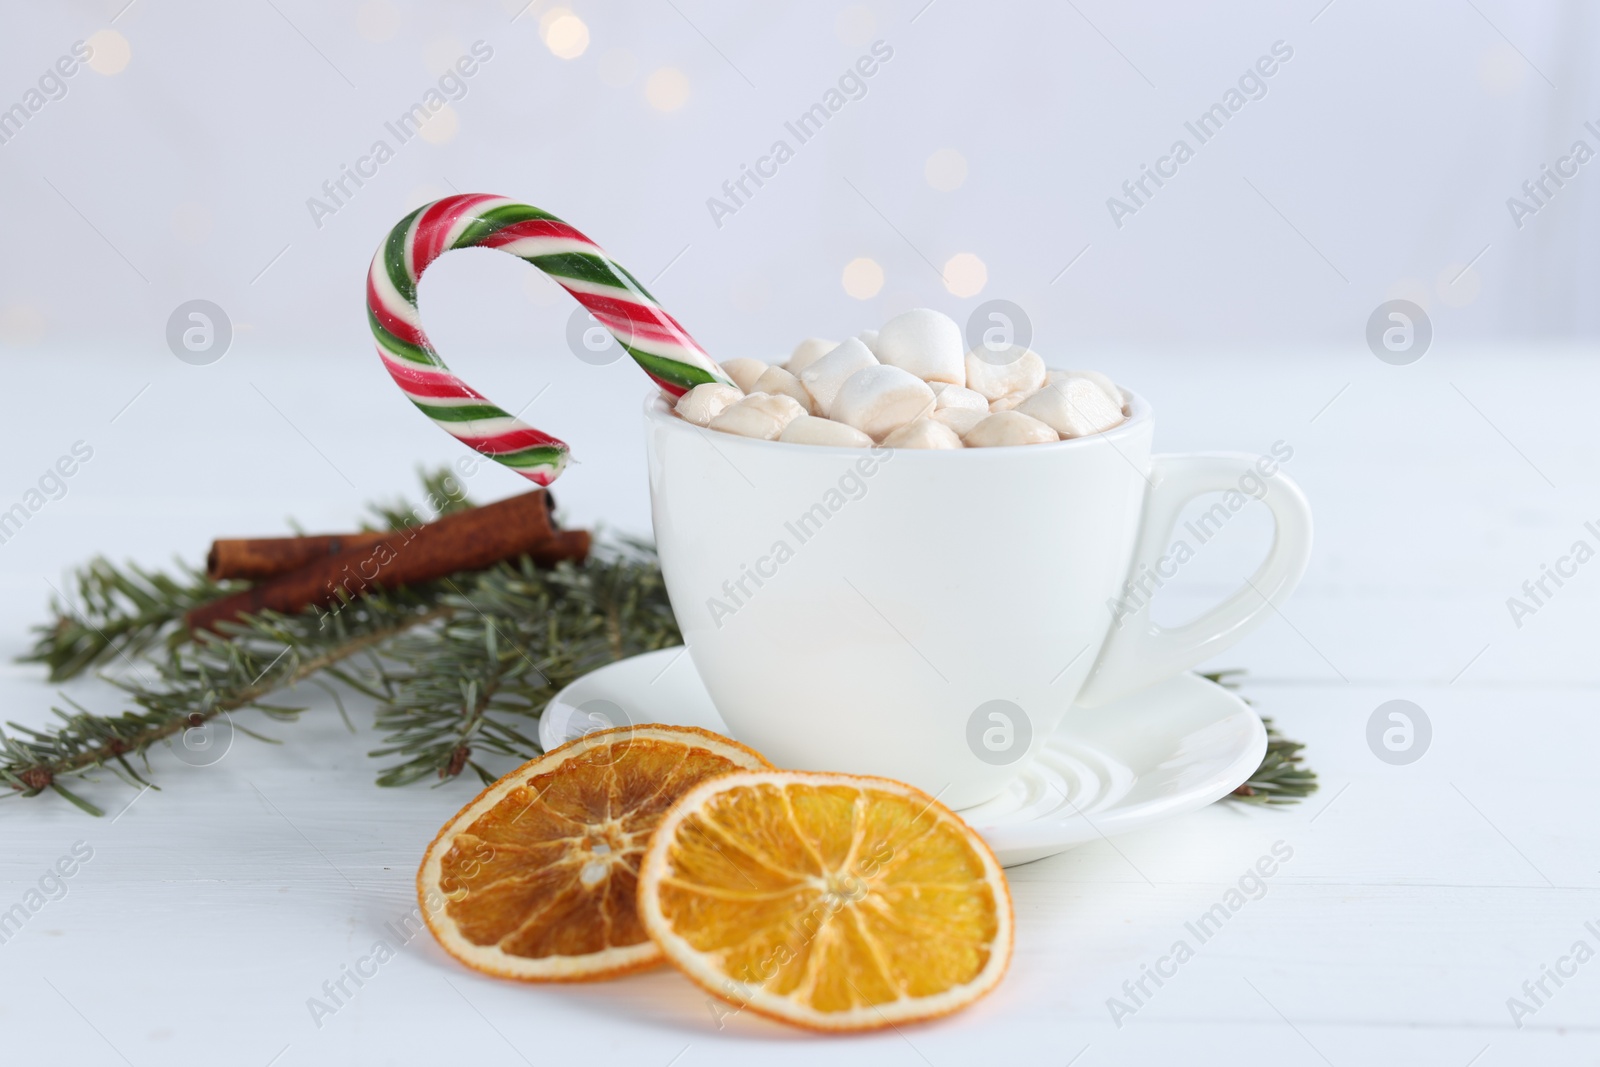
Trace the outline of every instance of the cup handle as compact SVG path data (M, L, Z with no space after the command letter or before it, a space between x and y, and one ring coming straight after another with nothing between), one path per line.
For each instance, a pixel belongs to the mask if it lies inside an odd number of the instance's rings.
M1240 483L1252 475L1267 487L1258 498L1270 508L1275 525L1272 547L1247 584L1209 612L1177 628L1160 627L1151 620L1150 603L1154 590L1117 601L1110 635L1075 702L1084 708L1102 705L1182 671L1233 645L1287 599L1307 568L1312 542L1312 520L1308 502L1297 484L1279 470L1269 477L1260 473L1258 457L1240 454L1153 455L1140 533L1128 574L1129 582L1149 573L1164 577L1161 566L1183 507L1206 492L1244 492Z

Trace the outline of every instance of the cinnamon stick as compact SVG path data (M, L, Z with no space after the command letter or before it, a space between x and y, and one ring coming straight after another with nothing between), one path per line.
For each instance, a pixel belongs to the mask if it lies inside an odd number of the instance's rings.
M590 541L587 531L551 531L544 493L536 492L445 516L433 522L387 534L368 547L319 557L294 569L276 575L247 590L194 608L185 617L191 631L217 630L219 623L267 610L290 614L360 596L378 584L388 588L436 580L456 572L483 569L503 560L528 555L538 564L551 566L563 559L581 560L587 557Z
M532 544L524 554L530 557L538 566L551 567L564 560L580 562L587 558L591 544L591 535L588 530L557 530L544 540Z
M219 539L214 541L207 558L207 575L211 580L240 579L259 581L296 569L319 559L345 552L370 550L391 535L385 531L355 533L231 539ZM553 506L551 495L542 489L526 495L541 498L545 506L542 515L536 507L528 509L525 516L532 524L528 532L531 539L539 529L544 537L554 532L551 510Z
M291 537L221 539L215 540L207 557L207 575L211 580L242 579L257 581L290 571L324 557L336 555L341 552L368 550L388 537L387 531L345 534L310 535Z

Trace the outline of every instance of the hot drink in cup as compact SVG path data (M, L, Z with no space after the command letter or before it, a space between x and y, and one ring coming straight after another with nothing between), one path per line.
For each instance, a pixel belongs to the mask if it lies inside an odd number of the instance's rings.
M700 384L673 401L652 398L646 409L654 524L666 584L695 667L732 733L783 766L878 774L911 782L959 809L999 794L1056 729L1071 730L1073 706L1107 703L1206 659L1235 641L1287 596L1305 568L1310 546L1310 513L1298 488L1281 474L1259 478L1261 457L1235 455L1155 456L1149 405L1094 371L1049 370L1041 356L1022 348L997 361L992 353L965 350L956 324L937 312L917 309L840 345L808 340L782 366L738 358L720 364L731 383ZM1175 630L1151 621L1148 598L1126 598L1126 582L1161 559L1183 504L1206 492L1234 490L1248 471L1277 522L1275 541L1250 583L1214 610Z

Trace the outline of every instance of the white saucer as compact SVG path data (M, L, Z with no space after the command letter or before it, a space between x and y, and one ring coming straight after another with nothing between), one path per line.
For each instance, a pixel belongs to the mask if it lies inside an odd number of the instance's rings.
M1210 805L1244 783L1260 764L1268 741L1261 720L1240 698L1224 688L1192 674L1181 674L1115 703L1095 709L1074 709L1037 757L999 797L962 811L963 818L981 833L1006 867L1028 862ZM669 648L629 658L600 668L569 685L555 696L540 719L539 740L548 750L598 726L653 722L695 726L728 733L684 648Z

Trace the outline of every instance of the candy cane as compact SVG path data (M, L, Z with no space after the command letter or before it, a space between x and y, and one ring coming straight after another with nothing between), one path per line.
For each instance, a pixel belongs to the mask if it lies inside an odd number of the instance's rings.
M392 378L423 413L462 442L540 485L549 485L567 465L568 445L505 412L450 371L422 330L417 304L417 283L425 269L447 250L478 246L500 249L533 264L560 284L602 324L666 394L675 398L701 382L733 383L694 340L631 275L578 230L542 210L498 196L469 194L448 197L420 208L397 223L373 259L366 286L369 321L379 353Z

